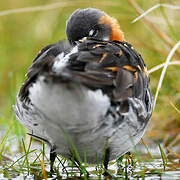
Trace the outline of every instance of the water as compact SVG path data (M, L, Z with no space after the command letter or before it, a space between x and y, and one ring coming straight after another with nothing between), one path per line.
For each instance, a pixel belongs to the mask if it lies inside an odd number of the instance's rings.
M123 174L118 174L118 168L116 164L115 163L111 165L110 164L109 171L112 176L112 179L119 178L123 178L128 177L128 179L132 179L136 178L143 179L144 176L146 180L147 179L164 179L171 180L180 179L180 169L175 171L174 169L174 171L170 168L169 168L164 172L160 173L162 169L162 163L160 159L154 159L156 160L150 162L151 164L150 166L149 162L142 162L141 164L137 164L135 169L134 169L130 166L127 167L127 175ZM34 168L32 167L31 172L30 170L29 174L26 168L20 170L20 168L16 166L14 170L12 169L5 170L5 169L0 171L0 178L1 180L10 179L17 179L21 180L22 179L30 180L37 179L42 179L41 166ZM66 171L64 171L61 167L59 170L59 175L54 174L51 178L49 174L47 174L47 179L53 179L57 178L62 179L66 179L74 177L80 177L80 173L78 169L79 168L66 167ZM88 167L87 170L90 174L89 179L99 179L99 178L103 179L105 177L101 175L98 175L98 170L94 167ZM145 167L148 169L144 175L144 172L143 174L144 168L142 172L141 166ZM158 169L153 171L152 165L156 167ZM49 171L49 169L48 164L46 170ZM66 172L67 170L68 174Z
M55 173L51 176L49 172L50 168L48 158L49 160L49 150L47 146L45 150L44 163L45 171L42 171L43 166L42 159L42 144L37 141L33 141L31 146L30 151L35 150L29 154L27 160L24 156L23 148L19 148L19 143L17 142L17 138L12 136L6 143L4 151L0 165L0 180L13 179L23 180L24 179L28 180L41 179L47 177L47 179L77 179L79 178L84 179L79 170L72 162L61 158L61 162L58 160L56 160L55 165ZM147 155L147 151L144 146L145 145L139 144L134 151L135 155L130 156L126 155L122 161L122 162L117 163L114 161L109 163L108 173L111 175L110 179L124 178L125 179L142 179L144 178L149 180L153 179L160 179L169 180L180 179L180 164L178 159L173 159L167 163L164 171L163 161L160 156L159 145L153 144L149 150L154 158L154 160ZM86 169L90 174L88 179L102 179L106 178L102 175L103 171L103 167L101 165L97 166L87 166ZM28 150L28 144L25 149ZM28 138L26 141L29 142ZM12 163L17 162L14 164Z

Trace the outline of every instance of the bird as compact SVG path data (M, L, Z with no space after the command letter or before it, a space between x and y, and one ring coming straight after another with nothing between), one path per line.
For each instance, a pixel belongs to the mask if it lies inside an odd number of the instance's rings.
M140 54L134 49L132 45L125 40L124 35L117 20L98 8L89 8L83 9L76 9L68 19L66 23L66 30L67 40L63 40L49 45L42 49L36 57L28 70L26 79L19 91L14 108L17 118L28 130L30 135L46 143L50 146L50 168L52 172L55 159L58 154L66 158L70 159L74 158L78 163L85 161L90 164L95 164L98 162L103 162L106 171L108 168L108 162L118 158L126 153L138 143L144 134L147 128L151 118L153 109L153 96L150 87L150 80L145 62Z

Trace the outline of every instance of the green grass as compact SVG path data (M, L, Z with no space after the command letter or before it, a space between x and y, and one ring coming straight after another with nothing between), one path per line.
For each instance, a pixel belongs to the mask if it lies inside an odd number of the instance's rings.
M95 7L103 10L112 16L118 19L122 29L125 33L126 40L132 44L142 55L149 69L159 64L164 63L173 47L180 39L179 10L164 7L160 7L154 10L143 18L135 23L131 23L138 15L138 11L134 2L145 11L149 9L158 3L172 4L170 0L151 1L141 0L106 0L98 1L94 0L82 1L77 0L75 1L65 0L57 1L65 4L52 9L24 12L19 13L18 10L13 14L5 15L1 15L2 11L35 6L41 6L56 3L55 1L45 0L28 1L20 0L18 1L8 0L0 3L1 7L0 12L0 104L0 122L2 135L0 137L0 164L3 168L0 172L0 174L4 173L4 176L10 176L11 172L18 175L20 172L34 174L38 177L49 177L49 173L44 168L50 163L46 157L44 146L41 151L35 149L31 149L31 143L38 143L30 140L30 144L28 144L21 138L26 137L26 130L16 119L13 110L16 96L25 78L25 74L39 50L48 44L56 42L62 39L66 39L65 30L66 20L73 11L78 8ZM180 132L180 74L180 65L172 65L167 68L157 101L156 107L153 113L152 119L148 129L145 135L146 142L153 141L158 142L156 147L159 147L162 166L163 167L159 169L154 166L155 157L151 154L151 150L145 142L144 144L147 154L145 158L136 150L132 158L126 155L117 160L118 172L113 176L120 176L126 179L131 176L144 178L153 174L160 175L163 171L167 171L173 168L178 171L178 167L177 163L169 158L173 155L172 151L166 155L166 150L173 148L172 144L179 146L178 136ZM61 161L56 160L56 173L60 176L63 168L66 176L73 176L77 175L73 171L69 171L69 165L74 169L76 165L75 162L70 162L62 158ZM156 91L162 69L150 74L151 82L151 86L154 96ZM6 156L14 157L15 153L11 151L14 142L10 141L12 137L16 137L19 156L14 162L6 160ZM79 168L86 178L85 168L88 168L89 164L83 164L73 143L71 142L73 147L76 159L80 162ZM97 166L93 172L101 180L103 171L102 163L97 161ZM180 61L180 48L177 49L170 61ZM133 167L134 173L129 174L129 166ZM178 159L178 153L174 152L174 157ZM174 0L173 5L178 4L178 0ZM165 149L160 146L159 141L163 144ZM83 158L86 162L86 153ZM145 161L149 164L144 165Z
M167 158L165 152L164 153L163 149L159 143L159 148L161 155L162 160L164 169L164 172L166 170L167 162Z

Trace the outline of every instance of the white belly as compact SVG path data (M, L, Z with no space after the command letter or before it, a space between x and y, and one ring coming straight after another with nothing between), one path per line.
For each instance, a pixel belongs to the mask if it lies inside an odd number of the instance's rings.
M62 127L66 130L69 130L73 132L76 132L78 126L78 132L84 131L96 127L100 121L100 117L105 115L110 105L109 98L105 95L102 94L101 90L95 91L88 90L84 87L76 83L62 83L58 84L49 82L44 82L43 77L40 77L36 84L33 85L30 89L30 97L32 104L42 112L43 112L53 124L57 126Z

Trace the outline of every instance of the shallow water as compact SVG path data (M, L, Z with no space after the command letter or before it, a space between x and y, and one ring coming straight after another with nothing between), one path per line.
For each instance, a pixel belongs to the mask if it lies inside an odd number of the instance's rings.
M42 179L43 177L47 177L47 179L67 179L71 178L76 179L84 179L84 175L81 176L79 169L70 161L65 160L61 158L61 162L58 160L56 160L55 165L55 173L51 176L49 172L50 168L48 158L49 160L49 150L47 146L45 150L44 163L43 165L42 160L42 154L40 154L42 151L42 144L37 141L33 141L30 150L36 150L32 152L27 156L29 158L21 157L25 154L22 147L20 148L16 137L10 137L6 143L4 151L0 165L0 180L11 179L27 179L25 180ZM180 167L179 160L175 159L171 160L174 162L168 162L164 172L164 168L162 159L160 156L158 145L153 144L149 150L151 153L154 159L148 158L147 151L143 145L139 144L134 151L135 154L140 154L130 159L131 156L125 156L122 162L117 163L114 161L109 163L108 171L111 176L110 180L111 179L123 178L126 179L154 179L165 179L169 180L173 179L180 179ZM102 179L106 178L102 175L103 169L101 165L98 166L86 166L86 169L90 174L88 179ZM26 139L27 145L30 139ZM43 167L45 167L45 171L42 171ZM25 149L28 150L28 144ZM139 160L143 158L145 160Z
M146 179L165 179L169 180L180 179L180 169L175 171L171 170L170 168L168 169L164 172L160 173L162 169L162 163L160 159L154 159L156 160L150 162L152 164L150 165L149 166L149 162L142 162L143 163L137 165L135 169L133 169L130 165L127 169L127 175L122 174L124 175L118 173L118 169L117 165L114 164L109 167L109 171L112 177L111 176L112 179L121 178L125 178L132 179L136 178L143 179L143 177ZM18 180L25 179L31 180L36 179L42 179L41 170L41 166L35 168L31 167L31 172L28 173L28 169L24 168L20 170L16 165L15 169L10 169L6 170L6 169L0 171L0 179L20 179ZM77 168L67 167L65 172L62 168L59 168L59 175L55 174L54 174L51 178L49 174L47 174L47 179L63 179L76 178L80 178L80 174L79 170ZM89 167L85 169L90 173L90 175L88 179L104 179L104 175L98 175L98 171L93 167ZM143 176L142 170L143 169L139 168L141 166L147 166L145 167L150 169ZM158 169L153 171L155 172L151 172L152 168L152 165ZM48 173L49 169L48 164L46 170ZM0 168L3 169L2 165ZM83 179L84 176L81 177ZM17 172L20 171L22 172Z

